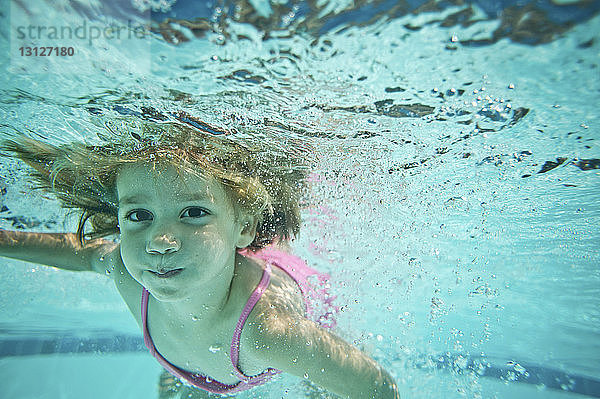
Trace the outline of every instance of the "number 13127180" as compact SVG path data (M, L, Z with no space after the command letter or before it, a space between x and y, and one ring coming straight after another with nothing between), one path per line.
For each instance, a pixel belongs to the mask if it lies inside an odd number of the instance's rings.
M61 47L46 46L42 47L19 47L20 55L23 56L73 56L75 51L73 47Z

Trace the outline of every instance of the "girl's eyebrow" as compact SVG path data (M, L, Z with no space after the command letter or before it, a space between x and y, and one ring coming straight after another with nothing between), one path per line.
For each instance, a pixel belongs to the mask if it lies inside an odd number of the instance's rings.
M119 203L120 205L129 204L140 203L144 202L144 198L143 196L135 195L133 196L129 196L121 198L119 198Z
M194 193L178 195L177 198L184 202L205 201L211 201L213 197L210 197L205 194L197 192Z

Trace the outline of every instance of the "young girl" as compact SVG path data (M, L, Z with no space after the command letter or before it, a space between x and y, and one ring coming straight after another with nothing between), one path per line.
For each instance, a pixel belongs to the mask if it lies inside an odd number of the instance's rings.
M194 397L211 397L210 393L231 394L262 384L281 371L305 378L344 398L399 398L391 376L366 355L328 330L332 322L329 302L322 303L325 311L315 322L307 318L322 293L312 287L306 277L319 274L296 257L285 252L286 244L299 230L299 198L302 192L304 172L290 158L254 149L215 135L219 131L196 120L192 127L184 124L144 124L144 128L103 146L86 146L82 144L55 146L23 136L4 142L3 153L19 157L35 170L34 175L40 187L56 194L65 206L82 210L77 234L48 234L0 230L0 255L73 271L93 271L110 276L141 329L147 348L165 369L186 384L199 388Z

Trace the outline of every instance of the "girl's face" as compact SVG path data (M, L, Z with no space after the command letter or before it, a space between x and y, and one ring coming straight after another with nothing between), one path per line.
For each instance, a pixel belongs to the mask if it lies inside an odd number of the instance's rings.
M213 180L183 173L179 174L170 166L154 169L146 165L130 165L121 170L117 178L117 189L119 201L118 217L121 235L121 255L125 266L134 279L144 286L157 300L168 301L183 300L216 284L228 284L233 272L236 248L247 246L253 239L253 231L249 231L243 219L237 222L233 206L221 184Z

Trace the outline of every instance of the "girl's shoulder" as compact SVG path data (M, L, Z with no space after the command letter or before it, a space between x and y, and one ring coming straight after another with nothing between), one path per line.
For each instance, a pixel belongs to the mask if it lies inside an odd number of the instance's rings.
M270 246L259 251L243 253L247 260L254 264L255 275L260 280L265 274L269 274L269 282L257 306L266 304L273 305L297 306L301 305L297 311L302 314L304 313L304 298L298 284L294 278L288 271L295 268L295 262L301 259L291 254L287 250L280 246ZM255 289L258 285L258 281L249 288Z
M246 302L257 289L261 292L260 297L248 315L241 332L239 363L241 369L259 373L269 366L265 362L261 348L269 346L269 334L265 335L266 332L274 333L278 335L287 329L290 320L304 319L305 306L303 295L295 281L282 269L271 263L270 259L245 254L247 261L247 268L250 278L245 279L244 295ZM260 283L267 273L270 283L262 288ZM269 263L270 271L266 269Z
M305 310L304 298L299 286L295 280L286 270L294 266L287 261L293 258L298 259L279 247L270 247L255 252L247 251L242 253L249 265L248 269L252 270L252 278L244 280L250 283L245 287L248 292L254 292L260 284L260 281L268 274L269 283L265 286L259 301L255 304L255 309L261 311L265 309L294 312L303 315ZM257 314L254 310L252 313Z

